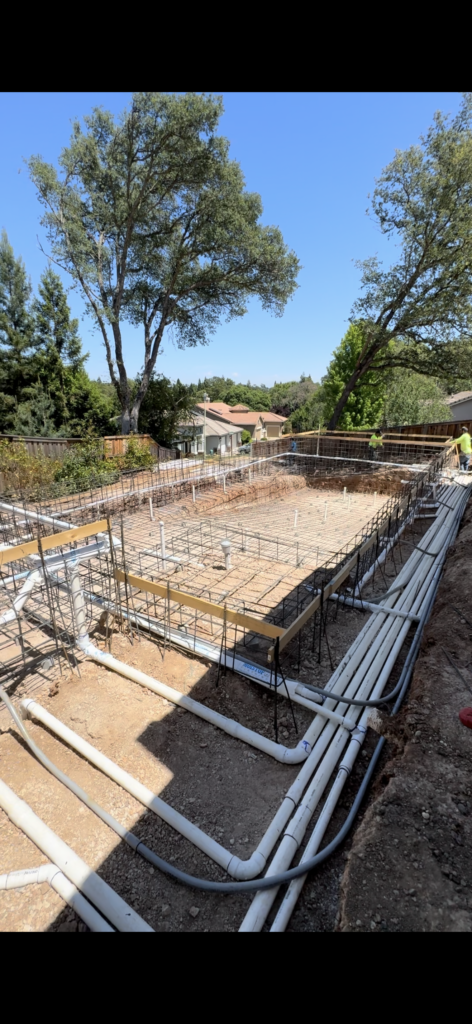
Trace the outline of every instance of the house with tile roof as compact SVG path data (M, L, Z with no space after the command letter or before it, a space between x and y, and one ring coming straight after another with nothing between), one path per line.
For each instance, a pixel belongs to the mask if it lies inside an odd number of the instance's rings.
M207 418L218 421L224 421L243 430L247 430L251 435L252 440L257 441L267 438L277 438L282 436L282 431L287 418L267 411L251 411L248 407L241 404L234 406L221 402L211 402L206 404L206 412ZM204 403L198 403L196 409L203 412L205 408Z
M235 454L241 443L242 429L222 419L217 421L207 415L205 428L205 416L199 409L195 409L191 415L186 421L179 424L174 444L183 454L203 454L205 432L205 447L207 455L216 455L225 456Z

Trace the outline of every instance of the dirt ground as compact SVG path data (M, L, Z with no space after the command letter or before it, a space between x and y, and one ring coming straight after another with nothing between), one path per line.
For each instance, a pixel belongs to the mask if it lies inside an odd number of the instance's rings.
M407 701L394 723L385 723L382 727L387 739L387 758L374 786L373 798L361 824L357 829L342 881L339 929L343 931L472 932L472 860L470 856L472 837L472 731L459 720L460 709L472 706L472 508L469 504L453 549L449 552L434 608L424 636Z
M402 490L403 482L415 479L415 472L405 467L387 469L377 466L373 463L372 473L357 473L347 470L337 473L331 473L323 474L319 471L306 478L307 486L316 489L334 489L342 487L346 487L349 492L360 492L364 494L376 492L383 495L392 495Z
M81 663L79 672L34 696L47 709L238 856L246 859L257 845L299 768L277 763L272 758L250 748L140 686L90 662ZM158 931L237 931L252 897L247 895L225 897L188 890L151 868L33 759L5 711L0 716L0 776L17 794ZM114 655L225 714L272 738L274 737L272 697L229 671L217 681L217 668L169 649L164 654L158 644L143 638L131 644L129 638L118 635L113 638ZM26 727L47 755L121 822L165 858L197 876L226 880L228 875L173 830L42 727L29 720ZM0 931L86 930L74 914L46 884L0 893ZM47 860L0 810L0 872L35 866ZM296 705L297 736L286 701L279 700L279 737L288 745L295 745L311 721L311 713ZM340 659L359 629L362 613L350 613L347 628L334 624L331 639L332 654ZM334 898L328 897L329 911L325 926L332 930L337 909L338 865ZM325 653L323 664L316 667L316 678L326 682L331 672ZM315 658L307 653L300 675L312 678ZM304 927L306 907L293 928ZM103 645L97 632L93 640Z
M471 836L472 794L472 733L458 721L459 708L472 704L472 697L444 655L446 649L472 690L472 612L468 613L472 588L467 572L471 558L472 512L469 508L446 568L415 672L410 696L393 726L388 722L386 747L371 794L356 830L340 850L308 878L287 931L472 930L472 866L467 857ZM147 690L88 661L80 665L80 671L34 695L42 705L238 856L249 857L298 771L248 747ZM151 868L33 759L5 711L0 712L0 776L157 931L237 931L250 904L250 895L223 897L187 889ZM117 634L113 639L114 655L273 739L273 704L271 695L227 671L217 684L217 668L172 650L163 651L156 642L141 637L139 641ZM30 721L26 727L49 757L158 854L195 875L224 881L228 876L197 849L42 727ZM0 931L84 931L88 930L47 884L0 893ZM0 810L0 873L39 865L47 860ZM378 737L371 729L323 841L328 844L344 821ZM338 663L366 619L361 611L345 610L330 620L328 635L333 666ZM326 683L332 673L326 645L320 666L307 635L301 649L300 680ZM281 741L294 746L312 718L308 711L296 706L297 735L286 702L279 702ZM388 559L377 585L382 589L395 575L395 565ZM403 651L390 682L394 685L407 650ZM92 639L100 646L105 645L98 626ZM279 905L279 897L264 929L268 930Z

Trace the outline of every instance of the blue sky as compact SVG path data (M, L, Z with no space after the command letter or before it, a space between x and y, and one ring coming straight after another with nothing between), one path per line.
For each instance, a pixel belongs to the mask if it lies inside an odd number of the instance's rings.
M219 132L231 140L230 155L241 163L248 189L261 193L264 208L263 223L279 225L287 244L294 249L302 265L298 290L281 319L265 314L255 301L244 318L229 324L222 323L208 346L180 351L165 338L163 354L158 358L157 370L187 383L206 376L223 375L239 382L264 383L298 379L301 373L310 373L316 381L325 372L331 354L345 332L351 307L358 293L359 277L352 260L378 254L388 263L394 259L393 243L386 243L365 213L375 179L397 150L413 145L428 127L436 110L455 113L461 103L460 93L223 93L225 110ZM16 254L22 256L35 288L46 263L36 238L46 239L39 222L41 210L22 158L38 153L54 164L62 147L69 142L71 118L80 117L99 104L118 114L130 100L131 93L3 93L0 97L0 134L2 150L0 165L0 227L5 227ZM80 317L83 348L91 353L87 366L90 376L108 379L106 362L99 336L93 332L79 294L73 291L68 298L74 315ZM140 369L141 337L131 328L125 328L125 362L130 376Z

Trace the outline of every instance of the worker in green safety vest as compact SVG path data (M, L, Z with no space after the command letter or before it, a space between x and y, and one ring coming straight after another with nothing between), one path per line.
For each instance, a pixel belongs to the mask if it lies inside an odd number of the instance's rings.
M468 472L469 463L472 452L472 440L467 427L462 425L460 437L451 439L448 443L456 445L459 451L460 472Z
M383 437L381 431L378 429L373 433L369 442L369 457L372 459L377 459L381 449L383 445Z

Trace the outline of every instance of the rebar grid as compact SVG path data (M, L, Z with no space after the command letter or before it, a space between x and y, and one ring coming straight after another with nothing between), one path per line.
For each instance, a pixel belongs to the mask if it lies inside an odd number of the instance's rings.
M142 542L143 526L138 531L140 544L132 543L132 522L144 516L121 516L113 522L113 533L125 541L113 554L102 550L79 566L91 631L97 630L108 641L111 611L116 627L130 630L131 639L146 625L175 626L183 632L220 645L224 639L225 659L249 649L255 660L266 660L270 640L205 614L196 613L181 605L117 583L113 575L116 567L155 581L172 580L172 587L287 628L313 599L313 593L326 585L367 538L377 533L377 543L359 559L345 584L353 588L377 558L381 547L389 542L430 492L430 485L453 457L450 449L442 451L415 479L403 485L401 492L379 505L369 520L366 515L373 506L373 495L356 495L365 520L357 533L335 552L319 551L319 545L306 543L321 515L326 496L309 489L311 524L296 523L303 534L303 540L274 537L274 518L288 513L275 508L265 536L234 524L234 516L226 523L219 516L168 527L172 519L169 508L166 528L169 532L167 554L182 561L163 562L156 522L148 532L152 536L146 548ZM46 667L39 683L51 677L50 664L59 672L76 668L81 657L74 650L75 627L67 582L66 567L46 572L46 581L36 588L17 617L0 627L0 665L4 680L15 686L27 678L35 682L40 664ZM0 538L4 547L62 531L63 527L29 520L20 506L17 512L0 508ZM11 608L28 573L45 562L41 554L34 559L21 559L0 568L0 615ZM336 608L326 607L309 626L321 653L321 639L325 636L329 615L339 614ZM220 541L227 537L232 540L233 567L225 570ZM336 515L349 521L343 494L332 496ZM285 650L282 657L293 660L293 644L301 645L298 637ZM302 491L289 496L290 515Z

